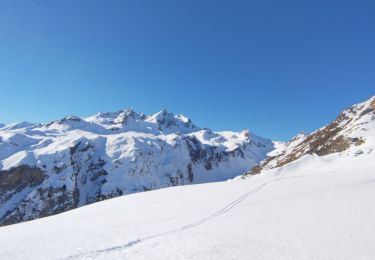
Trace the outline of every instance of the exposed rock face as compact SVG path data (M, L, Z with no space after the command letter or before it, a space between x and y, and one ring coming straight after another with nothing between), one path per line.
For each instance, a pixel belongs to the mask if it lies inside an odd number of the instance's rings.
M12 199L14 194L18 194L31 189L41 184L47 176L44 175L43 170L39 168L26 165L20 165L20 166L7 170L0 171L0 201L1 205L5 205L9 201ZM1 209L3 216L4 222L11 212L6 211L5 209Z
M42 170L36 167L25 165L20 165L20 166L13 168L9 170L0 171L0 196L4 195L8 190L22 191L25 187L33 187L38 185L42 183L45 177Z
M32 166L24 165L20 165L20 166L9 169L11 170L6 170L0 171L0 199L1 205L5 205L2 211L3 215L0 221L4 224L9 224L16 223L18 219L22 218L17 211L16 214L17 209L14 209L14 211L5 211L5 206L8 202L12 203L12 201L14 194L20 194L23 192L27 192L33 188L43 183L46 177L47 177L42 169ZM14 199L17 200L17 198Z
M85 119L71 116L45 124L22 123L4 127L0 131L0 226L52 215L102 200L136 192L147 191L164 187L225 180L239 175L265 158L267 153L273 149L273 142L245 132L222 132L216 133L208 129L202 129L194 125L191 120L183 116L176 116L165 110L150 116L146 116L133 110L122 110L114 113L101 113Z
M370 108L373 110L375 110L375 99L374 97L370 103Z
M253 167L247 175L252 175L260 173L262 170L280 167L296 160L307 154L315 154L322 156L334 153L342 152L353 146L358 146L362 144L366 141L361 135L361 131L366 131L364 126L375 119L375 96L369 100L363 103L355 105L343 111L334 121L327 125L308 135L301 134L291 140L283 146L270 153L266 159L257 165Z
M18 223L24 221L31 220L37 218L48 216L60 213L77 207L78 198L76 192L67 191L65 187L56 188L52 187L45 188L39 187L33 191L31 196L28 196L24 199L14 208L2 217L1 221L1 225L6 225Z

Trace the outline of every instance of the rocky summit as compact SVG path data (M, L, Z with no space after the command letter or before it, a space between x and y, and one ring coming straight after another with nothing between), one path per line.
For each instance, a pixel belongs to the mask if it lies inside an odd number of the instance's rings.
M361 145L366 143L371 136L370 131L374 129L375 115L375 96L365 102L354 105L340 113L335 120L323 127L309 134L301 133L286 143L275 143L276 149L268 154L267 158L254 167L245 175L252 175L257 174L264 170L280 167L296 160L308 154L315 154L319 156L323 156L335 153L343 153L353 147L358 147L358 154L362 154ZM367 144L369 152L372 151L371 145Z

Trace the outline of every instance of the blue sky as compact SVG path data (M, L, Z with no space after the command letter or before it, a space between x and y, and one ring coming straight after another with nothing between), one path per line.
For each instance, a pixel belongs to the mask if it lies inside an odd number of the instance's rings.
M101 111L116 111L122 108L131 107L146 114L156 112L163 108L190 116L197 125L218 130L240 130L246 128L266 137L283 140L288 139L300 131L312 131L333 119L341 109L375 95L375 0L328 1L324 0L307 1L303 0L274 1L268 0L227 1L217 0L139 0L135 1L117 0L104 1L88 0L45 1L41 0L0 0L0 122L7 123L22 121L45 122L71 114L85 116Z

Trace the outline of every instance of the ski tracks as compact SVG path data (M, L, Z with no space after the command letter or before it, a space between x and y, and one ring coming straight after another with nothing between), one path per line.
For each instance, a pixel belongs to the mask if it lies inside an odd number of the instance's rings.
M273 180L272 181L263 183L252 189L240 197L228 204L226 206L214 213L197 221L168 231L137 239L128 242L121 245L91 251L83 252L75 254L63 259L64 260L70 260L84 258L94 258L106 254L121 251L144 242L154 239L169 235L176 233L183 232L190 229L197 227L208 222L209 221L222 215L229 211L253 194L257 193L266 186L278 182L296 178L300 178L303 176L293 176L286 178L281 178Z

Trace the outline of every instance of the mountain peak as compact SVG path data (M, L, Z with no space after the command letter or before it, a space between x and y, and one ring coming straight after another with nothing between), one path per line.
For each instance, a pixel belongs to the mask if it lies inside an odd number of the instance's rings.
M142 113L137 112L132 108L126 108L128 109L123 109L116 112L100 112L91 117L87 117L85 121L96 123L100 125L114 125L118 124L125 125L127 124L129 120L143 120L147 117Z
M164 120L166 118L173 118L174 116L174 114L170 112L166 111L168 110L164 108L158 112L154 114L149 116L149 118L155 118L157 120Z
M12 130L31 127L38 125L38 124L28 122L24 121L22 121L22 122L10 124L8 125L4 125L0 126L3 130Z
M117 116L114 120L115 123L119 123L124 125L128 123L129 120L145 120L147 116L142 113L136 112L133 108L129 108L129 109L120 110L117 115Z
M350 122L352 123L359 120L359 119L367 121L370 121L374 119L372 118L371 120L371 118L375 113L375 96L374 96L364 102L359 103L354 105L349 108L344 110L338 117L336 121Z
M195 131L201 129L194 125L191 119L183 115L174 115L173 113L169 112L165 109L162 109L162 110L150 116L146 119L147 122L152 123L157 125L159 130L162 131L176 131L184 133L192 131Z
M77 116L71 115L72 116L67 116L59 120L55 120L50 122L45 125L48 128L56 128L54 127L61 128L67 130L72 129L81 128L89 124L83 119Z

